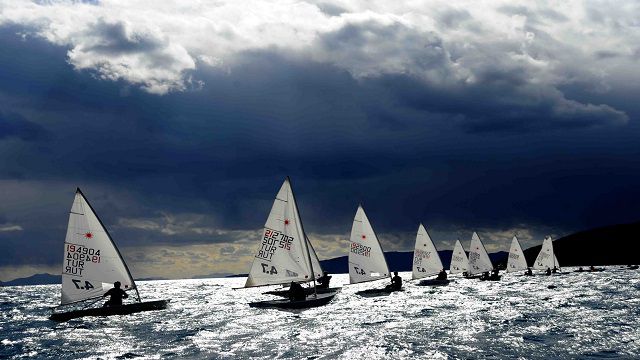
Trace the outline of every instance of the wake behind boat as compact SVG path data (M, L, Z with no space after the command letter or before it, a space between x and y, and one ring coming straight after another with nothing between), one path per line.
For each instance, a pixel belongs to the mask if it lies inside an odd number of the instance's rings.
M84 195L78 187L76 191L74 202L71 209L64 247L64 253L62 273L61 305L53 309L50 319L56 321L63 321L86 316L99 316L126 315L144 311L161 310L167 308L168 300L160 300L142 303L137 287L129 270L113 240ZM123 286L122 292L126 295L126 291L135 291L137 303L128 304L112 304L106 307L96 308L87 308L97 303L102 298L106 291L114 285ZM73 305L86 307L78 309L71 309ZM95 301L86 305L89 300Z
M244 287L291 284L291 288L288 293L291 299L287 300L282 299L253 302L249 303L250 307L261 308L292 309L301 309L321 306L330 302L338 291L329 291L319 294L316 285L316 272L321 271L319 263L305 234L289 178L287 176L275 199L264 228L263 235ZM313 281L313 294L307 296L304 289L298 284Z

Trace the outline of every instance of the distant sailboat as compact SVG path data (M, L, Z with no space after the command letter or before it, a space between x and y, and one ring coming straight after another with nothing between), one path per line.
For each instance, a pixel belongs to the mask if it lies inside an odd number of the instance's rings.
M279 190L265 225L259 247L244 287L297 283L313 281L314 291L316 287L314 269L319 263L315 267L311 252L311 248L306 237L289 178L287 178ZM261 301L249 303L251 307L294 309L314 307L324 305L331 301L336 294L336 291L319 294L315 291L308 299L295 301L285 300Z
M488 273L494 269L493 265L484 246L476 232L473 232L472 239L470 244L469 259L469 269L468 274L471 276L479 275L484 273ZM486 280L499 280L499 277L495 278L480 278Z
M136 285L132 276L118 249L101 221L79 188L78 187L70 213L67 233L65 238L62 273L61 305L55 308L49 319L56 321L65 321L75 318L87 316L98 316L125 315L144 311L161 310L166 308L168 301L162 300L147 302L142 302ZM116 282L120 282L123 291L135 291L137 302L124 305L95 308L84 308L67 311L60 311L61 308L67 309L70 305L83 303L89 300L97 300L87 306L95 304Z
M457 239L453 250L452 257L450 265L450 274L467 273L469 268L469 261L467 257L466 253L460 241Z
M412 272L412 279L415 280L438 274L444 270L440 257L436 248L427 231L424 226L420 223L416 238L414 252ZM418 285L445 285L449 283L449 280L445 279L426 279L421 281Z
M511 244L506 271L509 272L513 272L522 271L528 269L527 262L520 244L516 236L514 236Z
M540 251L534 263L534 269L539 270L547 270L548 268L547 274L555 271L561 267L554 252L552 240L550 236L546 236L544 240Z
M354 284L382 279L389 278L390 274L383 250L375 233L361 205L359 206L353 221L350 239L350 248L348 258L350 284ZM391 289L388 287L384 289L371 289L358 292L361 295L383 295L391 293Z

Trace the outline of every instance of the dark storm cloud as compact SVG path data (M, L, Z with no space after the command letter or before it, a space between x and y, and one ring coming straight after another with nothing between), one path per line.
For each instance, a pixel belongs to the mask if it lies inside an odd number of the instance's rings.
M26 141L32 141L45 140L47 136L47 133L42 126L28 120L19 114L15 113L5 113L0 110L0 140L13 137Z
M285 175L291 175L307 231L319 234L348 234L357 204L362 201L375 228L394 250L409 247L418 221L445 233L473 228L502 229L519 226L567 231L616 222L634 221L640 216L640 193L634 185L640 180L637 118L640 112L633 98L605 95L606 86L592 72L563 59L582 54L579 50L562 48L552 35L536 28L545 22L566 22L561 14L549 13L538 20L527 8L503 8L503 12L527 15L526 28L537 40L525 52L522 38L497 37L468 10L444 10L435 16L438 25L493 39L482 44L453 41L437 31L428 31L386 18L350 20L315 37L308 56L274 47L236 51L221 67L200 66L187 74L203 86L155 95L138 86L155 75L131 71L130 76L101 81L101 67L73 68L69 63L74 50L92 65L98 53L106 63L119 56L138 56L143 70L176 65L173 43L158 33L131 30L131 22L99 20L77 44L56 46L38 37L16 35L30 32L22 26L3 26L0 34L0 90L1 128L12 135L0 137L1 223L20 225L25 230L0 232L0 242L9 249L0 253L1 264L58 264L59 253L41 250L60 248L75 187L81 186L120 246L170 245L245 242L263 225L274 196ZM327 6L320 9L335 18L348 10ZM162 265L173 252L153 258ZM224 245L217 253L230 254L234 248ZM184 72L181 64L167 79ZM596 60L596 51L583 57ZM551 70L548 63L563 63ZM615 58L599 56L605 62Z

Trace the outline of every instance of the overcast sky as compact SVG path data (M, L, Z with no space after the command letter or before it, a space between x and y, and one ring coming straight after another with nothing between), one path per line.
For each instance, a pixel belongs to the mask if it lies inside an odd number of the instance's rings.
M451 249L457 237L468 247L471 232L477 229L490 251L507 250L515 231L526 248L540 243L546 234L558 237L586 228L640 220L640 100L640 4L636 1L219 1L0 1L0 277L2 281L39 272L59 273L66 226L75 188L81 187L123 252L136 277L159 276L173 278L207 274L247 272L271 204L285 176L291 176L305 226L321 258L345 255L352 219L361 201L386 250L412 250L419 221L424 223L440 249Z

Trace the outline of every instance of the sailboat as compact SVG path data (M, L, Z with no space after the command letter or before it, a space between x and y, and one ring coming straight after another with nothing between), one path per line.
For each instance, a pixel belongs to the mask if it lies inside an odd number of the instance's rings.
M61 304L53 309L50 319L56 321L63 321L86 316L98 316L125 315L144 311L161 310L167 308L168 300L162 300L142 302L137 287L125 262L108 232L82 192L78 187L70 213L67 231L65 239L62 272ZM120 282L124 291L135 291L136 297L136 302L122 305L96 308L87 308L100 300L108 289L112 288L115 282ZM95 300L81 309L76 308L90 300Z
M546 236L543 242L540 252L535 260L533 268L537 270L550 270L546 273L550 275L550 272L556 272L560 267L559 263L554 253L553 244L552 240L550 236Z
M412 280L423 279L418 284L423 286L446 285L451 281L445 279L424 279L426 277L438 274L443 270L443 266L440 257L436 248L427 231L424 226L420 224L417 232L415 245L412 272Z
M489 272L494 269L493 265L484 246L476 232L473 232L472 238L470 246L469 259L469 269L468 273L470 276L474 276ZM501 278L493 276L486 278L481 276L481 280L498 280Z
M453 251L449 270L451 275L456 274L462 273L464 274L468 273L469 265L469 261L467 257L466 253L459 239L455 243Z
M506 272L514 272L526 270L528 269L527 262L520 244L516 236L514 236L511 245L507 265Z
M248 304L252 307L287 309L298 309L315 307L327 304L335 297L336 291L318 293L316 288L314 266L311 254L312 250L305 234L289 178L287 176L275 199L270 213L266 222L257 253L246 281L245 287L289 284L293 282L299 283L312 281L314 292L306 299L293 301L285 299L252 302Z
M359 204L352 226L350 238L350 248L348 256L348 260L350 284L355 284L389 278L390 274L383 250L362 206ZM372 296L387 295L394 291L390 286L382 289L370 289L361 291L356 294L366 296Z

